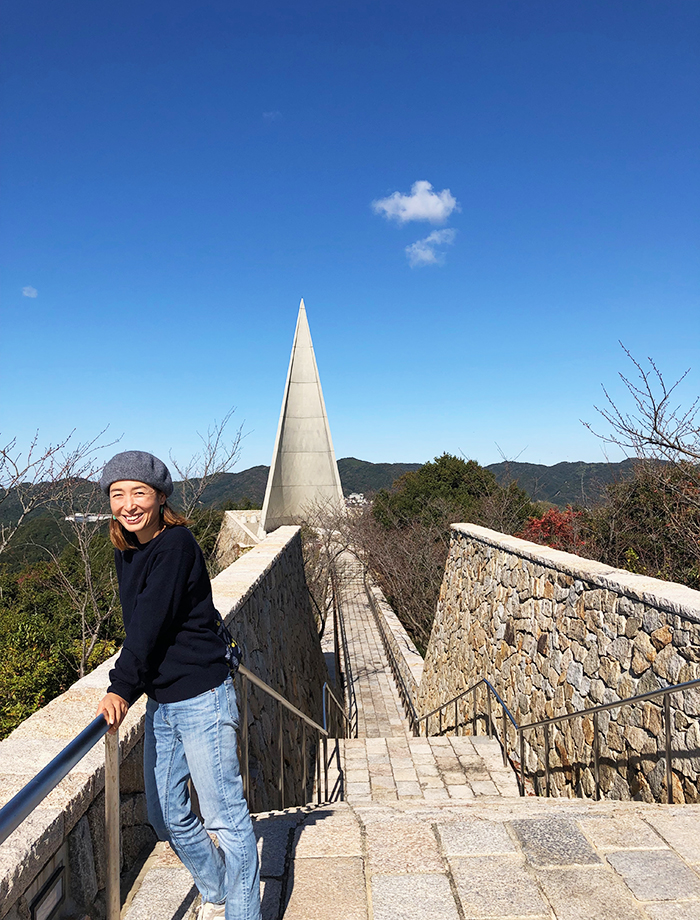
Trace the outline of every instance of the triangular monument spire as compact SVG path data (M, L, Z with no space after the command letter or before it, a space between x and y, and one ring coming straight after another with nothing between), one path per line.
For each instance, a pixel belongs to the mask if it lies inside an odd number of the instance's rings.
M272 461L269 473L262 512L261 529L268 533L281 525L298 523L310 505L319 501L342 507L343 495L303 298L300 305Z

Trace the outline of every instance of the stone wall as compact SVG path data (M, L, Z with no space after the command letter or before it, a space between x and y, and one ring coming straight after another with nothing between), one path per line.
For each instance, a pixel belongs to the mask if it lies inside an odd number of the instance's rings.
M322 686L329 678L320 643L304 574L299 527L286 526L279 528L213 580L214 601L243 650L245 666L315 721L322 725ZM255 811L277 809L280 803L277 789L279 762L278 747L279 705L251 684L248 695L248 712L252 806ZM311 730L307 731L307 790L302 792L303 768L300 756L303 741L301 720L288 714L283 715L285 807L310 799L314 762Z
M520 725L640 694L668 685L700 678L700 593L677 584L641 576L472 525L455 524L419 694L421 713L426 713L485 676L497 687ZM662 708L653 701L599 715L601 738L601 788L607 798L666 801ZM594 794L591 717L564 722L553 732L551 759L554 795ZM700 691L691 690L672 698L674 801L698 802L700 765ZM526 745L526 770L541 782L543 771L543 734L539 730L536 744ZM460 719L471 720L470 701L461 710ZM455 724L449 707L445 724ZM483 695L477 706L484 713Z
M246 666L316 720L322 721L321 686L327 676L304 579L299 528L281 528L213 580L214 601L244 649ZM0 848L0 919L29 920L32 901L60 864L65 867L68 897L59 916L104 916L104 745L100 741ZM95 708L104 694L113 657L24 722L0 746L0 806L4 804L93 720ZM145 698L141 698L130 710L120 730L122 847L122 871L131 870L140 852L147 851L156 839L147 821L143 786L142 753ZM277 807L277 705L251 692L249 716L254 804L257 808ZM293 804L301 799L301 767L295 754L300 748L299 728L285 721L286 805ZM313 777L313 759L309 753L309 774Z
M419 704L418 695L423 673L424 661L408 634L384 596L383 592L367 575L371 604L381 632L388 656L394 661L400 673L407 698L413 708L417 713ZM409 716L410 709L406 707Z

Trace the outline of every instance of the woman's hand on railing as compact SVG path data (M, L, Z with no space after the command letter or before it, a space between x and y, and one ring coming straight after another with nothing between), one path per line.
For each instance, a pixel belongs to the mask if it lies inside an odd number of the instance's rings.
M102 714L110 726L109 733L115 734L125 717L129 708L129 704L122 698L114 693L107 693L98 706L96 711L96 715Z

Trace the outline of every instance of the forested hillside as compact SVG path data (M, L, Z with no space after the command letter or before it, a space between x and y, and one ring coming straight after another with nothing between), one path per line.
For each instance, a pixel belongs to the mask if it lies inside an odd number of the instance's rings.
M633 473L635 461L626 460L616 463L561 462L551 466L518 462L503 462L487 466L502 486L514 481L529 494L533 500L551 503L563 508L572 505L590 508L604 500L607 486L628 479Z

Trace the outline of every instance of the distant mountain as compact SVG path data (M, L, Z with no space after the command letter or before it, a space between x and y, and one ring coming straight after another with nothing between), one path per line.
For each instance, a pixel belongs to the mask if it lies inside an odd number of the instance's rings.
M551 466L514 462L493 463L487 467L502 485L514 480L535 500L546 501L563 507L570 503L589 507L602 499L606 484L628 477L634 468L634 460L626 460L619 463L564 462ZM221 474L208 486L203 495L203 505L220 508L226 504L262 508L269 467L260 465L235 473ZM344 494L358 493L371 494L383 488L389 489L398 478L407 472L417 470L423 464L415 463L373 463L349 457L338 460L338 468ZM21 507L12 492L0 506L0 523L7 523L17 519ZM36 511L32 517L56 517L56 512L46 508ZM98 486L86 480L82 486L87 497ZM178 485L176 481L174 499L177 506ZM109 510L105 499L104 508Z
M552 466L515 462L504 462L490 465L486 468L491 470L499 483L504 484L514 481L529 494L534 501L545 501L563 507L569 504L590 507L603 500L606 485L629 477L634 469L635 461L630 459L616 463L561 462Z
M249 502L251 507L262 508L269 467L265 466L257 466L237 473L223 474L207 487L203 495L203 504L220 507L227 502L237 503ZM373 463L353 458L343 458L338 461L338 468L344 495L355 493L372 493L384 488L390 488L394 481L406 472L417 469L422 465L418 463Z
M372 493L382 489L389 489L398 478L407 472L419 469L422 464L418 463L372 463L351 457L338 459L338 468L342 486L345 496L354 493Z
M221 474L207 486L202 496L203 505L220 507L228 502L237 504L246 503L253 508L261 508L263 503L269 467L260 465L235 473L229 473ZM176 495L180 483L175 483Z

